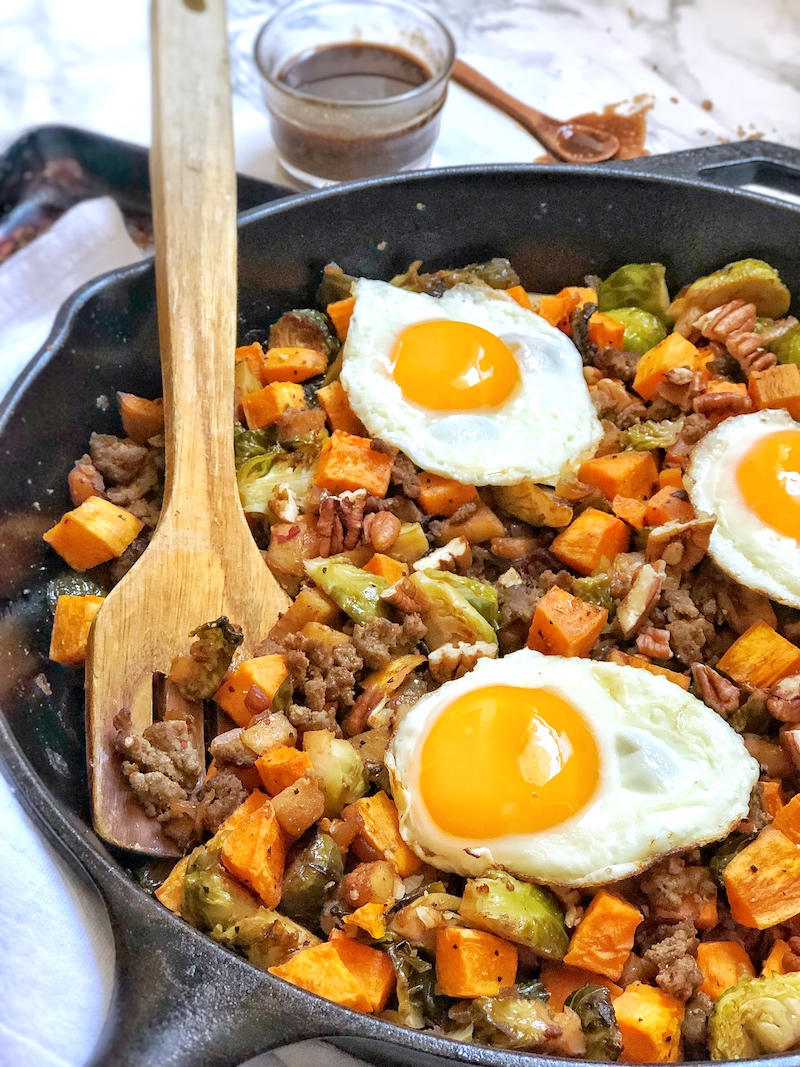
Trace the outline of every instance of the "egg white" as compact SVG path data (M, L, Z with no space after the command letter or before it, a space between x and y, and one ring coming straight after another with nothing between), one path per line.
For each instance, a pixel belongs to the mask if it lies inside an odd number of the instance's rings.
M717 520L711 536L708 552L722 569L742 584L786 605L800 609L800 542L769 527L752 512L738 487L735 475L738 464L758 440L774 432L800 427L785 411L768 410L729 418L707 434L694 451L686 479L686 487L695 510L713 514Z
M545 655L525 649L495 661L483 658L471 673L424 697L409 712L397 728L386 756L403 838L417 854L438 869L475 877L496 866L530 880L576 887L600 885L633 875L667 853L723 838L748 811L751 791L759 776L759 766L746 751L742 738L706 705L669 680L633 667ZM597 791L584 809L562 824L538 832L510 834L484 841L459 838L443 832L430 817L418 787L422 746L438 715L463 693L497 684L548 689L577 707L593 731L600 755L600 780Z
M344 347L341 380L352 407L372 435L394 445L425 470L469 484L515 484L526 478L554 482L565 467L591 452L603 434L583 376L581 358L570 339L533 312L520 306L506 293L475 285L457 285L439 298L410 292L380 281L361 279L354 284L355 305ZM501 406L468 411L436 411L408 401L392 376L392 354L397 337L405 327L437 318L472 323L498 336L514 353L520 369L521 384Z

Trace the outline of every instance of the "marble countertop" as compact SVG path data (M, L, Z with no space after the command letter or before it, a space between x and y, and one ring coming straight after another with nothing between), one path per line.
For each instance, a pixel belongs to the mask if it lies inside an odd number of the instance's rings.
M648 93L655 103L649 119L648 147L655 152L758 136L800 147L800 6L790 0L593 0L428 0L451 27L462 54L511 91L543 109L564 116ZM28 127L55 122L83 127L144 145L150 141L147 0L128 0L112 5L103 0L6 0L0 7L0 151ZM229 0L237 161L241 171L270 180L281 179L251 57L252 42L259 24L280 4L273 0ZM433 164L530 160L540 153L537 144L514 123L456 86L451 87Z

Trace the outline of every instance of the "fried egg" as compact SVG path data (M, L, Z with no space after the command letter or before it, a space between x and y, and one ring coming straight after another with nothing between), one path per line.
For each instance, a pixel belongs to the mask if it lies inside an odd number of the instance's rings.
M529 880L573 886L599 885L633 875L667 853L723 838L748 811L750 794L759 776L759 765L746 751L742 738L706 705L669 680L629 666L542 655L526 649L497 660L482 659L473 671L422 698L399 724L386 756L403 838L424 860L439 869L474 877L496 866Z
M726 419L704 437L694 452L686 480L687 490L695 510L713 514L717 519L709 545L709 553L721 568L742 584L786 605L800 609L800 425L785 412L769 410Z
M571 341L560 331L504 293L478 285L457 285L439 298L410 292L380 281L361 279L354 284L355 305L344 347L341 380L352 407L372 435L394 445L425 470L469 484L515 484L526 478L554 482L566 466L590 452L603 435L583 377L581 358Z

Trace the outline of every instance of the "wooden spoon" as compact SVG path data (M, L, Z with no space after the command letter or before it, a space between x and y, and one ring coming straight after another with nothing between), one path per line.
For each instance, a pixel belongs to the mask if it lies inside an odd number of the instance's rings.
M600 162L610 159L619 151L620 143L616 136L603 130L580 123L560 121L525 104L505 91L462 60L456 58L452 71L453 79L514 119L535 137L551 155L565 162L579 164Z
M288 601L257 550L238 500L233 455L234 359L237 309L236 192L225 10L224 0L152 0L154 130L150 164L154 220L156 285L165 413L166 477L162 515L147 551L104 601L90 635L86 672L89 764L96 832L113 844L153 855L176 855L178 850L134 798L123 777L113 747L117 712L129 711L134 729L142 730L152 722L154 675L167 672L175 655L187 652L192 629L223 614L243 628L246 653L263 639ZM202 705L198 705L193 743L203 746Z

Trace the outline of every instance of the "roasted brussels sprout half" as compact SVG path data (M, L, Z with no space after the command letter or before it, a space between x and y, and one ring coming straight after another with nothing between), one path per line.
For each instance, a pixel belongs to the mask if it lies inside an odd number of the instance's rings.
M668 448L675 444L683 427L683 417L674 420L648 421L636 423L621 434L621 442L624 449L639 451L647 451L657 448Z
M480 878L468 880L465 885L460 912L462 918L467 925L488 931L513 942L527 946L543 957L560 961L566 953L569 940L561 910L547 891L535 885L521 881L502 871L495 871Z
M430 605L421 615L427 628L426 642L431 651L447 643L458 644L471 644L482 641L497 644L497 639L494 627L473 605L465 595L463 589L452 583L433 577L431 573L420 571L412 575L410 579L426 597Z
M622 1039L608 988L593 984L587 984L570 994L565 1001L565 1007L571 1008L579 1017L586 1044L586 1058L593 1061L606 1062L616 1062L620 1057L622 1050Z
M554 1014L545 1003L535 998L498 996L494 997L482 997L458 1003L450 1009L449 1018L463 1026L473 1025L473 1038L499 1048L514 1050L544 1050L549 1043L554 1027Z
M776 354L779 364L793 363L800 366L800 323L793 326L775 340L767 343L765 347Z
M709 311L735 299L755 304L757 315L772 318L779 318L787 313L790 302L790 292L781 281L777 271L767 263L756 259L745 259L734 262L707 276L698 279L679 294L669 307L669 316L673 319L679 319L690 307L698 308L703 311Z
M329 263L323 269L322 279L317 294L318 302L325 306L346 298L350 296L353 283L357 280L354 276L347 274L334 263Z
M343 557L332 556L328 558L305 560L304 567L306 573L354 622L364 623L377 617L388 616L388 607L379 595L390 587L385 579L355 566Z
M244 461L237 474L237 482L241 504L246 514L263 516L271 523L279 522L279 517L270 509L270 502L277 491L285 489L291 491L301 511L304 505L313 480L314 465L317 455L316 450L309 450L298 462L297 453L288 454L278 446L273 450Z
M667 336L667 328L662 319L648 311L638 307L622 307L607 312L609 317L622 324L625 328L622 350L643 354L662 341Z
M398 1019L401 1025L417 1029L436 1024L442 1025L447 1019L447 1006L449 1002L435 994L436 979L433 964L405 940L389 944L388 952L393 964L397 979Z
M497 590L492 586L475 579L446 571L433 570L422 572L434 580L443 582L451 586L473 607L481 614L486 621L496 629L498 625L499 612Z
M275 911L262 907L251 917L245 918L214 936L216 940L241 953L249 962L263 970L282 964L297 952L320 943L320 939L304 927L290 918Z
M343 861L340 849L329 835L319 832L307 846L298 852L284 874L281 901L281 909L293 919L308 926L317 927L322 909L328 897L329 892L337 886L343 875Z
M710 1056L716 1060L740 1060L770 1054L782 1053L800 1047L800 972L756 978L744 977L735 985L721 994L709 1019Z
M284 313L270 329L268 344L269 348L298 347L313 349L322 353L330 360L336 356L340 347L340 343L326 315L316 309L298 309Z
M246 429L237 423L234 427L234 448L235 464L237 473L245 463L254 458L271 454L276 458L282 452L277 446L276 431L274 425L255 430Z
M614 602L611 595L611 580L609 574L600 574L600 575L578 578L573 581L573 594L588 603L605 608L610 612L614 609Z
M47 585L46 594L48 605L51 611L55 612L56 604L59 596L106 596L109 591L93 578L86 575L72 571L64 571L52 579Z
M243 641L243 634L239 627L232 624L226 616L221 616L217 620L201 625L190 634L195 640L188 655L178 657L173 662L169 674L183 697L189 700L209 700L219 688L228 670L234 654Z
M325 818L334 818L341 814L344 807L365 795L369 782L366 768L356 750L347 740L336 738L330 730L306 731L303 738L303 747L310 757L314 772L320 777L325 796Z
M225 929L255 915L259 909L259 903L240 883L226 872L220 861L220 841L213 839L204 846L198 848L191 854L184 878L183 902L181 908L181 916L200 930L211 931L216 928Z
M597 305L600 312L610 312L622 308L637 308L662 319L666 317L670 302L665 280L665 267L659 263L646 263L642 264L627 264L619 268L599 284L597 291Z
M416 261L402 274L392 279L392 284L416 292L420 292L439 297L447 290L459 284L480 282L494 289L504 290L518 284L521 280L507 259L499 257L486 262L470 264L462 268L435 271L431 273L419 273L420 261Z

